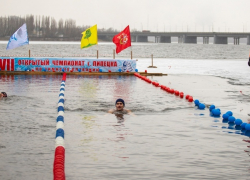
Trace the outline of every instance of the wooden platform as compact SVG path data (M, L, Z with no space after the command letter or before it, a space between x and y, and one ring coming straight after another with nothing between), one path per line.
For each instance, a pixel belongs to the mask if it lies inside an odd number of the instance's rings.
M61 75L64 73L62 72L50 72L26 71L0 71L0 75ZM130 75L134 75L134 72L66 72L67 75L80 75L84 76L89 75L124 75L126 76ZM138 72L140 75L145 76L164 76L168 74L156 73L152 73Z

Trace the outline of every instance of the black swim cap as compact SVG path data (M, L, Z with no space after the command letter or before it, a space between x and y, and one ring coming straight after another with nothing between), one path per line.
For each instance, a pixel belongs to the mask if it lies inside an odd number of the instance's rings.
M3 95L3 97L7 97L7 93L5 92L1 92Z
M125 108L125 103L123 99L117 99L115 104L118 102L122 102Z

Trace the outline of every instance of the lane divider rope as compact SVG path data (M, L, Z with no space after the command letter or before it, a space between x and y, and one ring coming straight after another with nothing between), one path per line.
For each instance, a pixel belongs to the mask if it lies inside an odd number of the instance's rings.
M58 113L56 127L55 146L55 154L54 159L53 170L54 180L65 180L65 156L64 137L64 95L65 89L66 73L63 74L63 75L61 84L60 89L58 105Z

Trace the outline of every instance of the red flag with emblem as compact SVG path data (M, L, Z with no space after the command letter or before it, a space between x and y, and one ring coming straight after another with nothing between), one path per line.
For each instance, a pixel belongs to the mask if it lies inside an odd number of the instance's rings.
M117 54L128 47L132 46L131 45L131 39L129 25L128 25L125 29L118 34L113 37L113 43L117 44L116 45L116 52Z

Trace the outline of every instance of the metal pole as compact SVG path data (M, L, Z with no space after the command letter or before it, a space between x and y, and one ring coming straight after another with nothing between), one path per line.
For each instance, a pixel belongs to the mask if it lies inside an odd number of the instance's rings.
M113 48L113 59L115 59L115 50Z
M98 56L99 54L97 49L97 51L97 58L98 60Z
M151 54L152 65L153 67L153 54Z
M30 49L29 51L29 59L30 57Z

